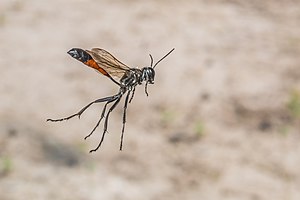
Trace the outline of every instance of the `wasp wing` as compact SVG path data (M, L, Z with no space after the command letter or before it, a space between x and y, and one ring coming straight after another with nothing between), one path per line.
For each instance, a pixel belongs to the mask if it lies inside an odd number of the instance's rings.
M121 78L125 73L125 72L129 70L130 68L121 62L108 52L106 50L98 48L94 48L90 50L86 50L86 51L100 67L104 69L109 75L115 78Z

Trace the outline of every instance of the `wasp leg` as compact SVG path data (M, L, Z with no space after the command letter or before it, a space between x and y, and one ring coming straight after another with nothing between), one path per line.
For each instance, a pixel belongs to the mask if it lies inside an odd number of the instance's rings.
M133 91L131 97L129 101L130 104L134 96L135 92L135 88L136 89L134 86Z
M124 106L123 111L123 123L121 136L120 149L118 150L122 151L123 141L124 132L125 128L126 118L126 112L128 104L128 102L130 94L131 91L128 91L128 93L126 97Z
M96 125L90 133L91 134L89 134L83 139L86 139L92 135L93 133L97 128L101 122L104 117L107 105L112 102L116 100L117 99L113 99L111 100L106 102L106 103L102 111L102 112L101 116Z
M103 133L100 141L98 145L95 149L91 150L90 149L90 153L98 150L100 147L104 139L105 135L107 131L108 123L108 119L111 112L113 111L120 101L122 96L122 94L120 94L117 99L114 103L110 108L107 114L106 113L106 118L105 120Z
M121 94L120 92L117 94L112 96L99 99L96 100L90 103L84 107L77 113L67 117L58 119L47 119L46 121L56 122L61 121L68 120L76 116L78 116L80 119L81 114L89 107L93 104L95 103L99 103L103 102L112 101L118 99Z

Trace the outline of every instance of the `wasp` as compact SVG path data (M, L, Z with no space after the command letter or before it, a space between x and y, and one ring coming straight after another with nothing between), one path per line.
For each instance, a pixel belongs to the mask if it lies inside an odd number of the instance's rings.
M123 109L123 121L121 133L121 138L119 150L121 151L123 147L123 140L126 121L126 114L128 103L131 103L135 93L136 86L140 85L145 83L145 92L148 97L147 88L148 84L154 84L155 72L155 68L158 64L175 50L175 47L171 50L153 65L153 57L149 54L151 63L149 67L137 68L133 68L129 67L121 62L106 50L99 48L93 48L90 50L84 50L80 48L73 48L67 52L71 57L94 69L98 72L107 77L119 86L119 90L117 94L110 96L98 99L91 102L85 106L78 112L70 116L64 118L56 119L47 119L47 121L56 122L68 120L72 118L77 116L80 118L83 113L92 105L96 103L105 103L101 114L100 118L92 130L84 139L86 139L92 135L95 131L103 119L105 118L103 131L101 139L97 147L91 150L90 149L90 153L98 150L101 146L104 140L108 127L108 122L109 116L119 103L123 96L125 95L125 101ZM108 106L110 106L107 111L106 111Z

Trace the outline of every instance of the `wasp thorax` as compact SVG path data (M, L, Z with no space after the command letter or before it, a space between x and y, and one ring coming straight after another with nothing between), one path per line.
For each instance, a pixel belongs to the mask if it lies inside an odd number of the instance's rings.
M126 72L122 78L120 80L121 86L124 87L133 87L137 85L137 84L141 84L142 80L142 71L139 69L129 69L131 70L127 71Z
M148 82L146 83L154 84L155 71L154 70L152 67L144 67L142 70L142 80Z

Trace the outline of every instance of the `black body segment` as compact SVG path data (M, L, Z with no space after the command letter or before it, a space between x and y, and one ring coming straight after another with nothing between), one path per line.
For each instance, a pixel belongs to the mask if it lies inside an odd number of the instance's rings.
M78 48L73 48L67 52L69 55L78 60L84 63L85 63L89 60L93 58L87 53L87 52L82 49Z

